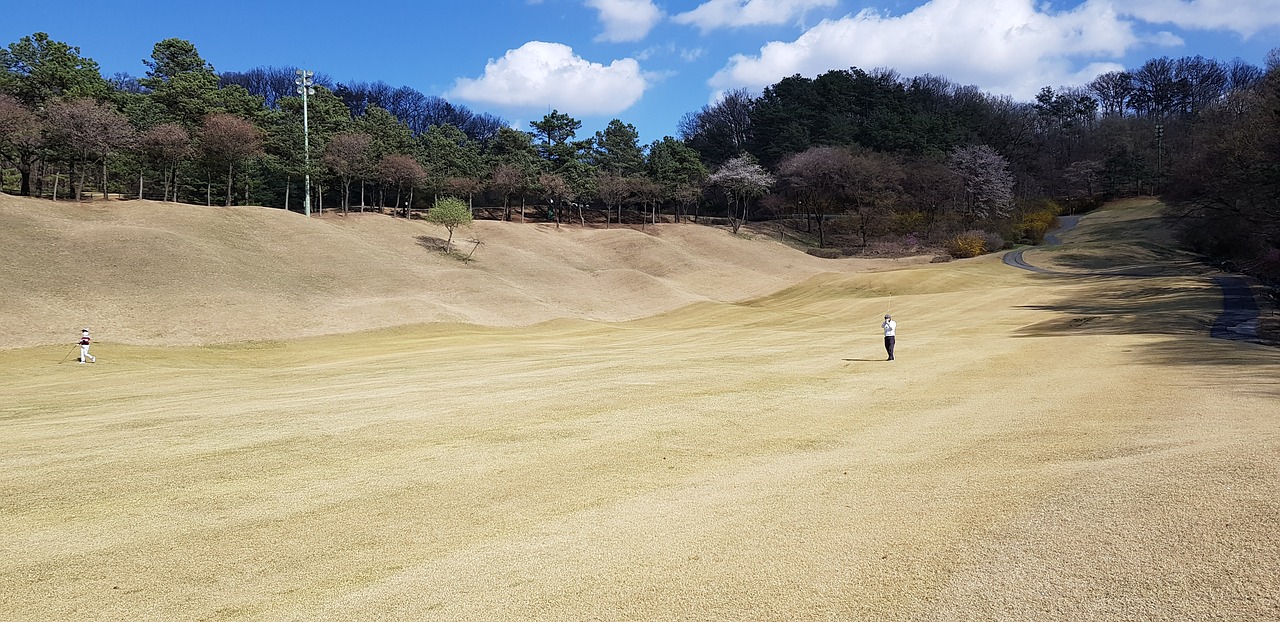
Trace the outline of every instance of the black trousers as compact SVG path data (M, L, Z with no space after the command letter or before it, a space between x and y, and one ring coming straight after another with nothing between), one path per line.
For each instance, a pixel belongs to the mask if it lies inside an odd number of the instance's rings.
M888 356L888 360L894 360L894 349L896 340L895 336L885 336L884 339L885 348L887 352Z

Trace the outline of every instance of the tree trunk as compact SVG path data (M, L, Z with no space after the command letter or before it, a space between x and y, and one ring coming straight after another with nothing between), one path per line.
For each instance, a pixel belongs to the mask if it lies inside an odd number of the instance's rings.
M108 190L107 167L107 159L105 155L102 159L102 188L104 200L108 199Z
M31 196L31 171L30 167L24 168L19 167L20 179L20 195L25 196Z
M207 175L206 194L206 205L211 207L211 196L212 178L211 173Z
M819 241L819 248L825 248L825 236L823 223L823 219L820 214L817 214L817 225Z
M143 191L144 175L145 169L140 167L139 181L138 190L138 200L143 200Z
M289 212L289 205L291 186L291 176L287 174L286 179L286 190L284 208Z
M226 205L224 206L230 207L232 204L232 194L233 172L233 165L229 165L228 170L227 190L226 199Z
M59 178L59 174L55 174L55 178L53 188L53 201L56 202L57 200L57 194Z

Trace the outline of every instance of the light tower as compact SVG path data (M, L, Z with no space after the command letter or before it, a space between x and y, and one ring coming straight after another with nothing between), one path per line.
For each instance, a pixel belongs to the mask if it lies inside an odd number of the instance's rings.
M302 97L303 105L304 139L304 215L310 217L309 138L308 115L308 96L314 94L313 81L314 71L299 69L295 71L298 76L295 80L297 91Z
M1155 131L1157 142L1157 173L1155 185L1156 191L1152 194L1158 194L1162 175L1162 155L1163 147L1164 125L1158 122L1155 126Z

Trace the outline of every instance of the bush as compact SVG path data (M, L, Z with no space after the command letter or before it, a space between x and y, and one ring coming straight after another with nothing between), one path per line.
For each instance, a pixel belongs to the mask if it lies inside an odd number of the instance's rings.
M1038 244L1042 243L1046 234L1056 226L1057 218L1062 212L1061 206L1051 201L1044 201L1040 206L1024 212L1016 227L1020 233L1020 237L1028 241L1032 244Z
M999 234L987 232L984 238L984 252L990 253L1004 249L1008 246L1004 237Z
M944 249L954 258L969 258L983 254L987 241L987 233L980 230L969 230L953 236L944 243Z
M908 235L926 230L927 219L924 213L919 211L895 211L890 219L889 228L890 232L897 235Z

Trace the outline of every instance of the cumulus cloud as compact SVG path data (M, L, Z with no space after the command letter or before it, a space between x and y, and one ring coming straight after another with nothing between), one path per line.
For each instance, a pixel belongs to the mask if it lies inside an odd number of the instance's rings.
M1222 30L1236 32L1247 39L1261 31L1280 26L1280 0L1126 0L1116 3L1121 14L1154 24L1171 24L1187 30Z
M650 0L585 0L586 5L597 10L604 30L595 40L601 41L618 42L641 41L663 17L663 12Z
M1118 58L1139 42L1130 22L1120 18L1108 0L1088 0L1070 11L1054 12L1037 6L1036 0L996 0L980 3L964 0L933 0L904 15L892 16L869 10L837 20L825 20L791 42L772 42L761 48L758 56L736 55L709 82L716 91L745 86L756 90L793 74L813 76L828 70L855 66L865 69L889 67L907 76L926 74L944 75L960 84L974 84L990 92L1030 99L1042 86L1079 83L1076 59ZM1092 68L1121 67L1117 64L1101 63Z
M590 115L606 115L621 112L636 103L650 85L636 60L628 58L614 61L608 65L588 61L576 55L570 47L556 43L531 41L516 49L510 50L501 58L488 60L483 76L476 78L459 78L446 96L472 102L510 108L551 106L569 114Z
M672 20L678 23L696 26L704 32L720 28L785 24L799 19L809 9L823 7L835 7L839 0L709 0L690 11L675 15Z

